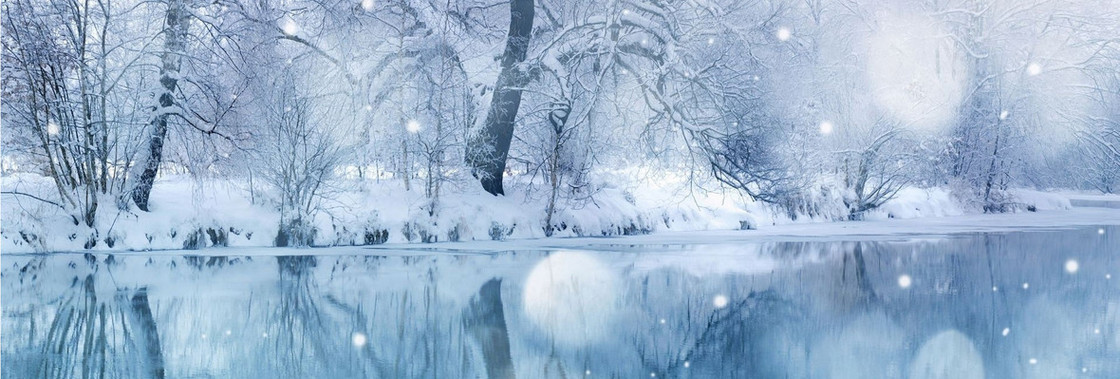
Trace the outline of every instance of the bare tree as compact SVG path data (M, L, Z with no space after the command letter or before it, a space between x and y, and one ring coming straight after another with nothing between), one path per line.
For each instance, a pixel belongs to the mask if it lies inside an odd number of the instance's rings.
M257 159L265 163L262 175L264 180L276 190L280 219L280 231L274 243L278 246L307 246L314 241L316 231L313 225L314 217L319 209L323 194L343 153L343 148L336 140L330 129L326 126L321 112L314 109L310 100L298 92L291 78L282 77L274 82L277 90L265 106L265 116L262 127L267 135L259 147Z
M122 187L125 176L118 173L128 166L128 157L119 156L128 146L121 146L122 129L130 126L121 121L126 118L114 102L127 103L128 94L121 94L143 77L131 75L137 56L121 47L128 40L115 25L116 18L128 16L107 0L88 3L37 4L31 1L19 1L4 5L4 37L5 85L14 85L4 91L6 127L21 131L20 147L36 158L57 189L58 201L54 203L72 214L75 225L82 223L93 228L102 196L112 196ZM110 61L123 59L125 64L109 65ZM95 235L86 244L91 247L97 243Z
M844 201L849 210L849 219L861 219L864 213L877 208L893 198L899 191L912 182L910 174L904 169L911 161L909 154L900 151L899 144L901 129L894 127L889 127L883 131L866 147L860 150L849 150L841 152L842 159L843 184L850 194Z

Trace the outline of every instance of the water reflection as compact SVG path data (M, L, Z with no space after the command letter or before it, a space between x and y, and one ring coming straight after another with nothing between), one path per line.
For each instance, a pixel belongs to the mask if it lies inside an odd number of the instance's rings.
M982 234L902 242L797 242L734 245L650 246L590 246L587 251L527 251L472 255L443 254L376 256L178 256L170 254L3 256L2 374L6 377L208 377L551 378L596 377L983 378L1120 377L1120 288L1111 275L1119 272L1120 227L1099 235L1098 229Z

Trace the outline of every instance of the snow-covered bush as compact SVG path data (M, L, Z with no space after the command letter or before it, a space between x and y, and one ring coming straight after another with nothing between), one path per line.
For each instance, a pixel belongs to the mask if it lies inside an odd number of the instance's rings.
M275 201L280 213L279 232L275 240L276 246L307 246L313 243L318 232L313 221L320 209L324 194L330 185L330 181L345 151L327 121L303 94L299 93L290 78L281 77L276 83L277 90L262 108L265 117L261 120L265 134L256 147L257 158L260 165L260 177L271 186L276 197Z

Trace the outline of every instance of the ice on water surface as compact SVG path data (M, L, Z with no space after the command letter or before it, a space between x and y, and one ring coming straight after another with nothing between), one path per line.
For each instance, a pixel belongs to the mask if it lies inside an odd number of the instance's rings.
M109 377L301 377L592 377L989 378L1120 377L1120 292L1106 275L1117 269L1115 227L1081 229L973 234L923 240L775 242L716 245L638 246L625 249L589 246L588 250L497 252L467 255L431 251L379 255L377 250L346 250L313 256L204 256L175 253L2 255L3 323L3 377L80 377L84 374ZM201 251L234 254L238 250ZM720 269L692 267L722 265Z

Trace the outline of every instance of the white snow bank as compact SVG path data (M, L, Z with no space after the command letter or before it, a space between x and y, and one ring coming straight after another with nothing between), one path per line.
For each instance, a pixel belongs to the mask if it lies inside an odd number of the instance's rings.
M1070 199L1067 195L1024 189L1011 189L1010 193L1018 202L1025 205L1027 209L1045 210L1066 209L1071 209Z
M864 218L868 220L875 220L889 218L909 218L932 217L941 217L953 215L960 215L965 213L948 191L940 188L925 189L917 188L904 188L898 192L895 198L876 209L871 211Z
M26 196L7 194L0 197L0 251L7 253L122 250L145 251L223 246L238 247L273 247L281 219L270 196L258 186L252 192L248 182L228 180L196 181L184 176L168 176L157 181L151 196L152 211L119 210L113 198L99 198L97 226L87 227L59 208ZM544 238L547 197L540 188L531 193L526 184L511 180L505 196L491 196L470 183L446 186L433 211L422 190L406 191L399 181L367 181L337 186L323 202L313 222L316 232L313 243L318 246L340 246ZM651 176L623 170L609 173L610 183L600 179L588 199L561 201L552 219L553 237L594 237L689 231L758 229L762 232L801 230L822 232L867 224L853 223L822 223L823 217L791 217L784 210L746 198L734 191L704 191L681 185L688 179L662 175L658 180L643 179ZM954 216L969 213L945 189L906 188L893 200L865 215L865 220L892 223L902 219ZM1078 194L1017 190L1012 192L1026 208L1039 211L1070 209L1070 197ZM54 189L48 178L25 174L3 177L3 191L18 191L51 200ZM840 208L843 204L821 204L820 209Z

